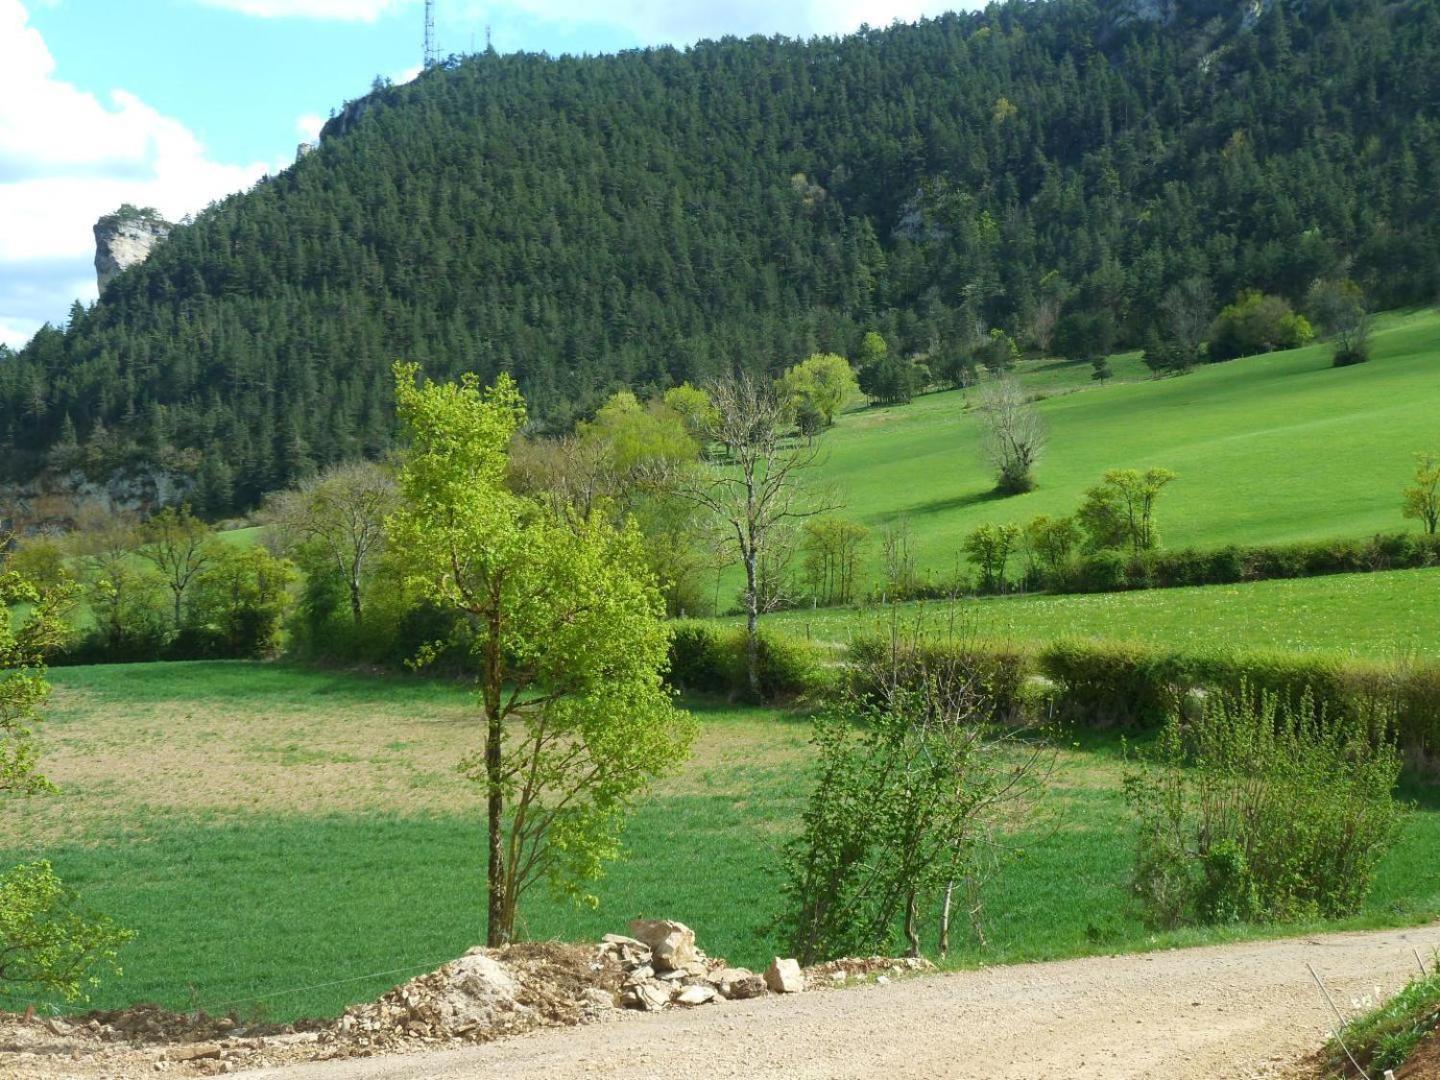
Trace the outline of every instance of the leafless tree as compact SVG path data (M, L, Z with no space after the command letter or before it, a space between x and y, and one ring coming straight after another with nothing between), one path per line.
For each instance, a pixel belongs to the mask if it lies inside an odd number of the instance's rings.
M1008 494L1024 493L1034 488L1033 469L1047 442L1044 422L1017 382L1010 378L998 378L983 384L979 393L978 409L984 429L982 451L996 474L998 491Z
M1166 332L1170 340L1184 347L1189 355L1194 356L1206 340L1217 309L1212 286L1206 278L1193 276L1176 283L1167 291L1160 306Z
M770 555L799 522L837 508L834 499L805 490L800 482L804 473L818 462L819 448L791 437L794 425L790 408L769 383L743 374L716 382L709 389L715 410L707 438L729 448L729 461L690 468L675 479L675 491L710 514L724 531L726 545L737 553L747 575L744 594L747 620L746 663L750 694L760 695L758 619L765 610L766 593L763 571Z
M282 534L282 539L290 545L310 547L328 566L333 567L347 586L354 623L359 624L363 618L362 588L368 566L384 547L386 517L396 507L396 488L388 469L375 463L361 462L334 467L273 499L269 509Z

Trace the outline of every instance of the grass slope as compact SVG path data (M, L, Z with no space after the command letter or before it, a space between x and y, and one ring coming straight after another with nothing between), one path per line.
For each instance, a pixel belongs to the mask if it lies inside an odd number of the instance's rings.
M1190 648L1224 645L1318 651L1390 660L1402 655L1440 655L1440 568L1126 593L992 597L902 606L911 614L922 607L932 615L956 610L963 626L989 638L1046 641L1064 637L1103 637ZM842 643L858 632L874 629L885 617L873 609L855 608L781 612L767 617L764 624L792 635Z
M1333 369L1328 345L1202 367L1188 376L1142 380L1133 355L1115 361L1120 378L1101 388L1089 382L1090 366L1044 362L1022 366L1021 379L1035 392L1057 394L1039 405L1051 434L1034 493L1007 499L993 497L991 477L979 457L979 422L959 391L928 395L908 406L851 411L824 438L828 459L813 479L838 490L847 503L843 514L878 529L901 515L909 517L921 565L941 577L955 569L964 535L983 521L1023 521L1040 514L1072 513L1084 492L1107 468L1165 466L1181 475L1166 495L1159 515L1167 546L1204 546L1358 536L1407 527L1399 512L1400 490L1410 477L1415 452L1440 447L1440 315L1424 311L1380 318L1371 364Z
M98 1006L151 998L173 1007L239 1008L279 1018L332 1013L448 958L481 938L482 829L477 794L454 772L454 762L475 740L473 709L463 688L439 682L332 674L276 665L204 663L61 670L54 718L44 729L43 760L66 794L22 808L0 820L0 865L42 851L96 908L141 932L124 954L125 973L94 996ZM534 937L593 938L643 914L679 918L697 927L704 947L737 963L763 965L780 946L765 926L779 903L773 869L777 847L796 825L808 786L806 721L776 712L705 706L695 759L646 803L627 835L629 853L600 885L596 909L577 909L537 891L524 902L525 931ZM1130 852L1119 740L1089 735L1063 751L1051 802L1059 816L985 890L987 948L963 940L951 962L968 965L1112 952L1294 931L1294 926L1151 934L1124 899ZM1376 926L1424 920L1440 914L1432 854L1440 843L1440 792L1415 787L1404 794L1420 801L1361 915L1343 925Z

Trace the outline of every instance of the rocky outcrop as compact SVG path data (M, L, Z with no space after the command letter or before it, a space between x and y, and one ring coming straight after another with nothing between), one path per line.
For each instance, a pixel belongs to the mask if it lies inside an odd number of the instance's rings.
M155 246L169 234L173 227L152 208L139 209L127 203L117 211L99 218L94 227L96 246L95 264L99 291L103 294L110 281L121 272L146 260Z

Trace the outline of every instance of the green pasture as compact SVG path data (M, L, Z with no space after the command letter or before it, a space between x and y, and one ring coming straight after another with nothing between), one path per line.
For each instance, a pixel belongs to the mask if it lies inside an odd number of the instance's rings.
M277 1018L333 1013L450 958L482 938L482 826L478 796L453 771L453 758L475 738L472 705L463 687L439 682L319 672L278 665L201 663L62 670L44 755L65 794L3 823L1 863L43 853L92 905L140 932L123 954L125 972L92 997L100 1007L142 1000ZM796 826L808 785L808 722L786 713L691 703L703 725L693 762L646 803L627 833L627 853L600 885L595 909L575 908L538 891L524 901L523 930L534 938L593 939L638 915L674 917L696 926L703 948L741 964L764 965L782 946L767 924L780 903L773 868L778 847ZM984 890L986 948L962 934L951 964L972 965L1143 949L1297 931L1297 926L1256 926L1152 935L1127 901L1128 815L1120 793L1121 747L1118 738L1087 735L1064 742L1043 823L1018 840L1024 855L1002 868ZM1342 925L1356 927L1409 923L1440 916L1440 887L1432 857L1440 841L1440 793L1416 786L1404 792L1419 803L1361 915ZM316 788L329 793L323 806L309 798Z
M1022 641L1046 641L1067 637L1097 637L1139 641L1188 650L1227 646L1317 651L1379 659L1440 655L1440 568L1198 587L1081 595L1015 595L900 605L906 616L921 613L934 625L938 619L981 637ZM827 642L844 642L856 633L875 629L890 616L878 606L784 611L766 617L763 624L791 635Z
M823 438L825 462L811 477L816 486L837 492L845 507L838 512L878 531L902 516L910 521L920 567L940 580L955 572L965 534L983 522L1025 521L1039 514L1068 515L1108 468L1167 466L1181 477L1164 495L1159 514L1163 542L1170 547L1262 543L1361 536L1416 527L1400 516L1400 496L1419 450L1440 451L1440 314L1420 312L1378 318L1372 363L1333 369L1328 345L1204 366L1179 378L1149 379L1133 353L1114 360L1117 378L1102 386L1091 382L1089 364L1030 360L1019 367L1020 379L1036 395L1048 395L1038 406L1049 430L1049 445L1037 470L1038 489L1022 496L998 499L980 453L980 426L971 391L928 394L905 406L851 410ZM878 569L879 545L871 540L871 571Z

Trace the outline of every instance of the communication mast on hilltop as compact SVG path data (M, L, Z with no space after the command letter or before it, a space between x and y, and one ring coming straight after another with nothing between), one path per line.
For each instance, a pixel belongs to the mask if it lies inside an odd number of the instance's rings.
M439 61L435 33L435 8L436 0L425 0L424 25L424 66L427 70L437 65Z

